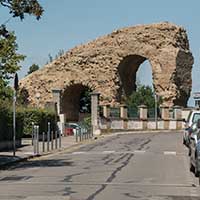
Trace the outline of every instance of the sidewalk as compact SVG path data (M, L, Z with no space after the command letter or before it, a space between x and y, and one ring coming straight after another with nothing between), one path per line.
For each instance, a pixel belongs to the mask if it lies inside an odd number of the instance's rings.
M13 155L13 151L8 151L0 152L0 169L2 169L15 163L21 161L29 159L37 156L38 155L34 155L33 148L34 147L30 144L32 143L31 139L23 139L22 142L22 147L16 149L16 154L15 158ZM48 152L46 151L47 147L45 145L45 151L43 154L42 149L42 143L41 141L39 147L40 151L39 156L40 154L40 156L54 153L58 151L62 151L63 150L77 145L80 144L75 141L75 137L73 136L68 136L66 137L62 137L61 148L55 149L55 143L54 144L54 148L52 151L51 148L51 142L50 145L50 151Z

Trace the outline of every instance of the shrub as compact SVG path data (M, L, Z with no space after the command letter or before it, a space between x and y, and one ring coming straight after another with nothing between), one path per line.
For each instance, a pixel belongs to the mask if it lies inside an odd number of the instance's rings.
M0 108L0 141L9 141L13 139L13 112L11 108L4 106L1 103ZM20 113L16 113L16 139L20 139L22 137L23 131L23 115Z
M47 125L49 121L51 124L51 130L55 130L56 128L56 123L57 119L55 114L54 112L43 109L29 108L24 108L20 107L22 108L17 108L16 113L16 139L19 139L23 136L31 136L32 132L32 123L36 124L34 125L39 125L40 129L40 133L48 131L47 130ZM11 106L7 105L5 105L5 103L0 102L0 141L11 141L13 138L13 111Z
M31 135L32 131L32 125L34 122L34 125L39 125L39 131L40 133L45 132L47 132L48 126L48 122L50 122L51 126L51 130L55 130L56 128L56 123L57 119L55 113L52 111L47 110L43 109L29 108L22 108L18 109L18 112L22 112L23 114L23 132L24 136L28 136Z

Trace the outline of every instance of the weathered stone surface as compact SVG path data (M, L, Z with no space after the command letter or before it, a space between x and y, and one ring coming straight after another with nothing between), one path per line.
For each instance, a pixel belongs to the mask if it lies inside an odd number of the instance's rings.
M193 62L193 57L189 49L189 44L186 32L183 28L170 23L165 22L156 24L138 26L120 29L86 44L78 46L68 51L64 55L37 71L24 78L20 83L20 88L25 87L28 91L30 104L36 104L36 100L35 96L38 91L41 95L40 106L52 100L52 89L57 88L62 90L63 103L65 102L72 107L77 107L72 105L80 95L85 86L101 93L100 100L102 104L106 103L113 104L120 101L124 95L129 95L135 88L135 81L136 73L141 63L148 59L152 67L154 85L157 94L163 97L164 104L168 106L177 105L186 106L190 93L192 81L191 78L191 73ZM73 93L67 92L72 90L70 87L75 89Z

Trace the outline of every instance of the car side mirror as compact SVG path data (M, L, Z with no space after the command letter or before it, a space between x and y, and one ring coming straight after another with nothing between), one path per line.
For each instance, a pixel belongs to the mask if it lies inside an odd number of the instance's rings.
M181 120L184 122L186 122L186 119L184 118Z
M197 128L200 129L200 119L198 119L197 124Z

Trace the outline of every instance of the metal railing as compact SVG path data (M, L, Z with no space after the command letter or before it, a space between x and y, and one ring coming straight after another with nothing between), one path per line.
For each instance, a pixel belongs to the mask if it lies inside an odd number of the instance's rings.
M120 118L120 108L112 108L111 106L110 111L110 117L115 118Z
M139 118L139 114L138 109L130 107L127 107L127 110L128 118L138 119Z
M149 108L147 112L147 118L154 119L155 119L156 115L155 110L155 108Z
M91 128L82 126L80 126L76 128L75 136L76 140L76 142L82 142L80 141L91 139L93 136L93 132L92 134Z

